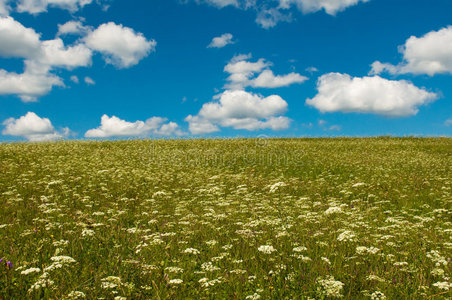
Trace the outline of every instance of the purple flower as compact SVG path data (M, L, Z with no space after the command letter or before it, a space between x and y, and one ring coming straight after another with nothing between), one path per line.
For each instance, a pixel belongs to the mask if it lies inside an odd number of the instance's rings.
M0 263L1 263L5 260L2 259L0 259Z
M7 261L6 265L8 269L12 269L13 268L13 264L9 261Z

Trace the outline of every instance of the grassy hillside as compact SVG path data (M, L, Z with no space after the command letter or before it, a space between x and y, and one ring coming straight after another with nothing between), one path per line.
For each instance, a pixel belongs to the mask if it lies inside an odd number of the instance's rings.
M305 139L71 142L0 145L0 259L0 299L46 298L59 299L187 299L322 299L341 296L346 299L447 299L451 297L452 213L452 139L416 139L370 138L366 139Z

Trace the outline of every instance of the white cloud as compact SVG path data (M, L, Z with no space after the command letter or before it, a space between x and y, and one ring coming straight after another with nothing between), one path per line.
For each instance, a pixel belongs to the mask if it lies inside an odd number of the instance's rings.
M238 90L243 89L248 86L259 88L274 88L288 86L297 83L301 83L307 80L308 78L297 73L291 73L286 75L282 75L275 76L273 72L267 68L273 65L262 58L255 62L246 61L252 56L248 55L239 55L232 58L230 62L225 66L224 71L230 74L227 79L229 82L224 86L229 89L236 89ZM259 75L255 77L258 73Z
M163 125L158 129L155 132L155 134L162 136L181 136L185 134L180 128L178 124L174 122L170 122L168 123Z
M305 69L306 71L312 74L313 73L315 73L319 71L316 67L309 67Z
M295 3L302 12L306 14L309 13L313 13L319 11L323 9L326 13L331 15L335 15L339 12L343 11L347 8L358 4L361 2L368 2L371 0L294 0L290 1L284 0L280 0L280 2L291 2Z
M256 19L256 23L260 25L262 28L267 29L275 27L278 23L283 22L291 22L292 18L291 14L286 14L281 12L281 10L276 8L272 8L268 9L262 8L258 13Z
M111 22L101 25L95 30L89 33L84 39L87 46L94 50L101 52L105 57L106 62L120 68L127 68L137 64L142 59L147 56L150 52L155 50L156 44L155 40L148 40L140 33L136 33L133 29Z
M88 85L95 85L95 81L91 78L87 76L87 77L84 78L85 83Z
M73 75L70 77L70 79L71 81L77 84L79 83L79 78L77 76Z
M78 44L70 47L66 47L61 39L57 38L58 39L44 41L42 42L40 55L35 59L34 58L33 62L41 64L45 66L60 67L64 67L70 69L77 67L85 67L91 65L92 51L83 44Z
M403 56L403 62L397 65L394 65L377 61L372 64L372 69L371 74L378 74L386 71L392 74L403 74L407 73L420 74L427 74L431 76L436 74L447 73L452 74L452 26L449 26L438 31L432 31L419 38L414 36L410 37L403 46L399 47L399 50Z
M62 40L58 38L53 40L41 41L40 36L33 29L24 27L24 26L10 17L0 18L0 56L7 57L17 57L24 58L25 69L23 73L19 74L0 69L0 95L18 95L24 102L36 101L36 98L44 95L51 91L54 86L64 86L62 79L55 75L51 74L52 69L59 67L70 69L78 67L91 65L92 51L84 45L80 43L72 46L65 46Z
M140 33L135 33L132 29L111 23L103 24L93 31L89 26L83 26L79 21L72 21L60 26L58 35L75 33L87 36L77 41L72 45L65 45L62 39L58 37L52 40L40 41L40 35L30 28L25 27L11 17L0 17L0 57L16 57L24 59L24 72L20 74L0 69L0 95L17 95L24 101L36 101L37 97L42 96L51 91L54 86L64 86L62 79L51 73L57 68L73 69L77 67L89 67L92 63L93 49L105 54L106 61L120 67L128 67L138 63L146 55L155 48L155 41L149 41ZM55 0L45 3L61 3ZM84 81L89 84L94 83L89 80ZM73 83L78 81L72 78Z
M0 17L0 56L7 57L11 57L30 58L40 51L41 44L40 39L40 35L36 33L33 29L24 27L22 24L10 17Z
M335 131L339 131L343 128L339 125L333 125L329 127L328 130Z
M206 134L221 131L218 127L208 120L207 119L196 116L195 116L190 115L185 118L185 121L189 123L189 130L191 133L196 135L201 134Z
M232 5L237 7L239 5L239 1L237 0L196 0L199 4L199 2L203 2L217 7L221 8Z
M9 0L0 0L0 16L5 16L9 15L10 8L8 4Z
M257 62L250 62L246 60L252 56L248 55L239 55L232 58L230 62L225 66L224 71L230 74L228 78L229 83L226 86L226 88L235 89L242 89L245 87L250 85L250 78L254 76L255 74L260 72L264 69L271 65L271 64L260 58Z
M370 113L394 117L400 117L414 115L418 113L418 107L433 101L439 97L436 94L417 87L411 83L404 80L398 81L393 81L382 78L378 76L360 78L356 77L352 78L349 74L329 73L320 77L317 84L318 94L313 98L306 101L307 104L316 108L322 112L335 112L339 111L347 113L353 112L360 113Z
M204 104L199 112L196 116L189 115L186 119L189 124L189 129L191 133L196 134L215 132L219 130L218 126L225 127L231 127L235 129L243 129L252 131L263 129L281 130L289 128L290 119L281 115L287 111L287 102L277 95L273 95L265 98L259 95L254 94L239 90L230 90L222 93L219 98L219 101L210 102Z
M64 84L60 78L54 75L48 74L35 74L27 71L21 74L11 72L7 72L4 70L0 70L0 95L18 95L25 102L31 102L36 101L36 98L44 95L51 91L54 86L64 86Z
M257 78L253 79L251 85L254 87L272 88L283 87L288 86L295 83L301 83L309 79L308 78L299 74L293 72L283 76L275 76L271 70L264 70Z
M92 0L20 0L17 7L17 12L26 12L32 14L40 14L38 13L46 12L49 6L67 10L71 12L75 12L87 5L92 3Z
M445 126L449 126L447 127L452 126L452 118L450 119L449 119L444 122Z
M183 135L183 133L178 127L176 123L172 122L165 124L166 120L165 118L153 117L145 121L128 122L115 116L110 117L104 114L101 119L101 124L98 128L89 130L85 133L85 137L90 138L128 137L144 137L152 134L157 135L163 135L167 136L172 135Z
M7 57L15 57L26 58L28 64L33 64L36 68L36 64L40 64L44 67L57 66L70 68L80 66L87 66L91 64L92 51L82 44L77 44L70 47L66 47L61 39L41 41L40 36L33 29L24 27L22 24L10 17L0 18L0 56Z
M210 48L222 48L229 44L234 44L235 42L231 39L233 39L233 35L229 33L225 33L218 37L213 38L211 42L207 47Z
M28 112L26 115L21 117L17 119L11 118L4 121L3 124L5 128L2 132L3 135L7 135L14 136L23 137L30 141L48 141L60 139L68 133L69 129L64 129L63 132L59 132L54 128L52 124L48 118L42 118L32 112Z
M85 26L79 21L70 21L66 23L58 25L58 31L57 36L73 34L71 35L82 35L86 34L91 30L91 26Z
M290 22L293 20L291 12L288 10L295 6L304 14L313 13L323 10L328 14L335 16L334 15L352 6L358 5L360 3L368 2L371 0L194 0L198 3L205 3L220 8L232 6L239 9L244 10L251 9L257 13L256 22L257 24L266 29L274 27L280 22ZM185 3L190 0L184 0Z

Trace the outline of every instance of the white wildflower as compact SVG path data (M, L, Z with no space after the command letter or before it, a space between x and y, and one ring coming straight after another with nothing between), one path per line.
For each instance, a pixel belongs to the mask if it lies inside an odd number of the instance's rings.
M41 270L40 268L30 268L21 272L22 275L26 275L34 273L38 273L42 271Z
M373 292L370 296L371 300L381 300L386 299L386 296L381 292L377 290L378 291Z
M197 255L200 254L200 251L194 248L188 248L184 250L184 253L189 254Z
M448 282L444 281L446 282L437 282L432 285L434 286L441 290L445 290L448 291L452 286L452 284Z
M324 278L321 277L316 280L320 284L321 288L319 291L321 294L325 296L338 298L343 297L342 292L344 284L340 281L336 281L333 276L328 276Z
M354 233L351 231L344 231L338 236L337 240L340 241L346 242L350 241L351 242L356 240L355 237L356 237Z
M258 250L259 251L265 254L270 254L274 252L276 252L276 250L273 246L269 245L263 245L259 247Z
M283 182L279 182L277 183L276 183L270 186L270 193L273 193L277 191L280 187L284 187L288 185L287 184Z
M183 280L181 279L171 279L169 282L169 284L174 285L179 285L183 283Z
M86 296L83 292L77 291L73 291L69 293L66 297L66 299L76 300L81 299L85 299L86 297Z
M329 215L342 213L342 209L340 207L332 206L334 207L329 207L324 213L325 215Z

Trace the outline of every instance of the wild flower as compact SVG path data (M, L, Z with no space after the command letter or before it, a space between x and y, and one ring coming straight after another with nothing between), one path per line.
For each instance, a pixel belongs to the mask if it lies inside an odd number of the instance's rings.
M218 242L215 240L210 240L205 242L208 246L212 247L216 245Z
M83 229L82 232L82 237L91 237L95 235L95 231L90 229Z
M261 296L257 293L252 294L254 295L249 295L244 298L247 300L256 300L261 299Z
M222 282L221 278L213 279L214 280L209 280L206 278L204 278L198 281L200 283L202 287L207 288L212 287L216 285L221 283Z
M342 292L344 285L342 282L338 281L332 276L328 276L324 277L321 277L317 278L317 281L320 286L320 288L318 291L320 294L328 297L339 298L343 297Z
M370 296L370 299L373 300L381 300L386 299L386 297L383 293L379 291L377 291L373 292Z
M328 264L328 265L332 265L331 264L330 260L326 257L321 257L321 260Z
M183 251L183 252L187 254L199 255L200 253L200 251L194 248L188 248Z
M83 292L79 291L73 291L69 293L66 297L66 299L74 300L85 299L86 299L86 295Z
M446 290L446 291L450 290L450 289L452 286L452 284L446 281L442 282L437 282L433 284L433 286L441 290Z
M179 285L183 283L183 280L181 279L171 279L169 282L169 284L174 285Z
M328 216L329 215L338 214L343 212L341 208L339 207L338 207L332 206L334 207L330 207L323 213Z
M56 256L49 258L54 262L64 264L69 264L76 263L76 260L71 257L67 256Z
M31 268L27 269L21 272L22 275L28 275L34 273L40 273L41 271L41 269L39 268Z
M337 240L343 242L352 242L356 240L356 235L351 231L345 230L347 231L342 232L338 237Z
M293 247L293 252L299 253L309 250L305 247L303 246L299 246L294 248Z
M269 189L270 193L275 193L280 187L284 187L288 185L287 184L283 182L278 182L274 184L270 186L269 185Z
M259 247L258 250L259 251L265 254L273 254L271 253L276 252L276 250L273 246L269 245L263 245Z
M120 277L113 276L109 276L101 280L102 282L101 287L104 289L110 290L111 289L116 289L116 288L121 286L122 282Z
M431 273L434 276L440 277L444 276L445 272L443 269L439 268L436 268L432 270Z
M208 272L213 272L221 269L215 266L210 262L206 262L201 265L201 269Z
M354 188L359 187L367 185L366 184L362 182L358 182L360 183L357 183L351 186Z

